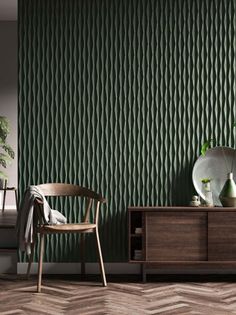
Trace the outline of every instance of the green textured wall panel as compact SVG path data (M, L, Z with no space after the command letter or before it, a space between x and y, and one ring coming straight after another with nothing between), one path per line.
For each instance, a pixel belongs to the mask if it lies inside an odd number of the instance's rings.
M109 200L101 220L101 239L106 261L122 261L127 259L127 225L126 210L128 205L156 205L187 204L193 192L191 177L192 166L199 153L200 146L206 138L215 137L223 144L234 145L234 138L230 132L235 113L236 31L236 1L185 1L111 0L105 1L19 0L19 186L21 195L27 185L45 182L69 182L87 186L100 192ZM46 241L46 261L75 261L79 259L77 250L78 238L72 235L60 237L55 236ZM55 205L72 220L78 217L77 202L58 200ZM88 256L90 260L96 259L92 249L93 241L89 240Z

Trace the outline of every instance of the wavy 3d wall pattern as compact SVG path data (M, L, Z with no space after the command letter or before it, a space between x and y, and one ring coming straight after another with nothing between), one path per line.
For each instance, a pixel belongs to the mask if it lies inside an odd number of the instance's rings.
M105 261L125 261L127 257L127 205L148 205L187 204L193 192L191 181L192 167L203 141L213 134L220 140L233 146L234 140L228 136L235 115L236 29L236 5L234 0L196 1L121 0L97 1L19 0L19 180L20 196L27 185L53 181L75 183L89 187L102 193L109 200L102 212L101 235ZM47 240L45 261L75 261L79 259L76 236L71 235L62 237L54 236ZM72 221L77 218L77 202L68 200L55 203ZM88 260L93 261L96 256L92 249L92 240L88 240ZM72 206L72 211L67 210Z

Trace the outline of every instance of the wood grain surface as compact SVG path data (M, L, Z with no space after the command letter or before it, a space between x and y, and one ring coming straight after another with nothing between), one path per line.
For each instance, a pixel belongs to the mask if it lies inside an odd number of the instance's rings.
M208 256L209 260L222 261L228 260L229 261L236 261L236 213L224 212L217 213L208 213L208 244L209 242L208 251Z
M167 211L166 213L150 212L146 213L146 260L167 261L192 261L207 260L207 214L203 212L188 213Z
M145 284L141 283L136 280L127 278L122 280L109 278L108 287L101 287L98 278L85 282L79 280L79 275L73 275L69 277L56 275L56 277L45 277L45 281L43 285L43 293L35 293L36 289L36 281L33 279L28 281L22 277L0 276L0 315L6 315L13 314L62 315L66 314L71 315L140 315L160 314L165 315L229 315L236 314L235 302L236 290L236 283L232 279L227 282L224 280L201 280L199 276L187 281L180 278L176 282L172 278L156 281L149 277L149 282Z

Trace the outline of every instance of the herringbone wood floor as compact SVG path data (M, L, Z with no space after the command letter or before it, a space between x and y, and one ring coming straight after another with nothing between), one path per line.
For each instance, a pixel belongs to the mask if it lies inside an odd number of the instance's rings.
M216 315L236 314L236 284L235 279L230 279L226 281L215 281L211 282L207 281L196 282L186 281L164 281L148 282L144 284L136 280L114 279L109 279L108 288L101 287L99 281L80 281L78 276L71 277L53 276L55 277L44 276L43 283L42 294L35 293L36 289L36 279L34 278L28 281L21 277L0 276L0 314L50 314L54 315L65 314L93 315L108 314L127 314L131 315L158 314L172 315L177 314L183 315L187 314Z

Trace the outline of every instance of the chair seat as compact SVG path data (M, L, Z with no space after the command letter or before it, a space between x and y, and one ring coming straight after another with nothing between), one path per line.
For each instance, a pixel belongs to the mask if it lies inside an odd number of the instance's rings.
M96 224L86 223L71 223L73 224L69 224L51 225L46 225L42 226L39 228L39 232L44 233L64 233L83 232L89 232L90 229L91 231L96 228Z

